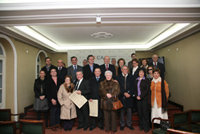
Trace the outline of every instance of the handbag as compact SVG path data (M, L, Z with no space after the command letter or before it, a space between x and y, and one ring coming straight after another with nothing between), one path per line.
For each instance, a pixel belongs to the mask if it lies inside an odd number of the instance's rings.
M169 121L166 121L162 120L161 119L160 124L161 129L166 131L166 130L170 128L170 124Z
M113 103L113 110L117 110L122 108L123 106L123 105L119 99L118 100L113 102L112 105Z
M45 111L49 109L48 102L47 98L46 98L42 100L38 98L35 98L34 107L33 106L34 110L39 111Z

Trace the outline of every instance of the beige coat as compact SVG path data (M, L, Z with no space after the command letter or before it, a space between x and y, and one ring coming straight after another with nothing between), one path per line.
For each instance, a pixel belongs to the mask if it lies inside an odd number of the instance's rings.
M58 96L58 100L61 106L61 111L60 118L62 119L69 120L77 117L76 110L76 108L74 104L69 98L69 96L72 94L69 92L67 92L64 86L64 84L62 84L59 89L57 96Z

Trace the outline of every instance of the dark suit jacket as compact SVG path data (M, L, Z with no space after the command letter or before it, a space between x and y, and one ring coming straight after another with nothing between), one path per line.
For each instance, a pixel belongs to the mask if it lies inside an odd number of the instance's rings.
M132 74L132 69L134 68L131 68L130 72L130 76L131 74L133 77L133 81L137 80L135 79L139 77L139 72L140 68L139 65L136 71L135 72L133 76Z
M125 89L124 85L125 85L124 81L125 83L124 79L125 81L125 78L122 74L117 77L117 81L119 82L120 87L120 91L119 98L123 104L125 108L133 107L133 98L134 90L133 92L134 88L133 90L134 86L133 77L129 74L126 79L126 89ZM126 98L124 95L125 92L129 93L131 96L130 98Z
M149 81L146 77L144 81L142 78L140 85L140 89L141 93L140 98L141 96L141 100L146 100L148 103L148 98L150 94L150 90ZM137 86L138 80L136 80L134 86L135 84L135 88L134 92L136 97L138 96L138 90Z
M71 76L72 78L73 83L77 82L76 81L76 71L74 71L73 65L72 65L68 67L68 70L67 75ZM82 71L82 67L78 65L77 66L77 71Z
M47 97L49 101L50 106L53 106L51 102L51 99L55 99L57 102L57 104L59 104L57 98L57 93L61 84L59 80L57 78L57 86L51 77L50 76L47 80L46 84L47 92Z
M35 80L34 87L35 97L38 98L41 96L45 95L46 98L46 79L42 80L39 78ZM43 90L44 91L41 91L41 87Z
M128 66L129 70L134 67L132 65L132 60L128 62Z
M46 78L50 77L50 73L51 69L54 69L52 68L57 69L56 66L52 65L50 67L49 71L47 70L46 65L40 69L43 70L46 74Z
M113 78L116 79L116 71L114 65L110 64L109 65L108 71L109 69L113 74ZM104 74L106 70L105 64L102 64L100 67L101 71L101 75L104 79L105 77L105 75Z
M89 81L88 81L84 79L83 79L77 90L80 90L81 91L81 95L82 95L87 99L89 99L90 92Z
M160 70L161 75L160 73L160 75L163 79L165 71L165 67L162 63L158 62L157 61L157 66L154 66L153 63L151 63L149 64L155 68L159 68Z
M104 78L100 77L99 81L96 80L96 77L92 77L89 81L90 89L90 97L88 98L93 99L98 99L99 101L100 97L100 93L99 95L100 90L99 92L100 82L104 80Z
M118 76L122 74L121 67L119 65L118 70Z
M92 78L93 76L94 78L94 72L95 68L99 68L100 66L99 65L94 63L93 66L93 71L92 73L89 65L89 64L83 67L83 73L84 79L88 80Z
M62 67L61 71L60 69L59 71L57 67L57 75L60 82L60 83L64 83L65 77L67 74L67 68L63 67Z

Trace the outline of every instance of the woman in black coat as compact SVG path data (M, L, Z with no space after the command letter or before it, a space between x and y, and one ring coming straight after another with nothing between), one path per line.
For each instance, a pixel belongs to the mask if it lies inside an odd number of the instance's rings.
M48 112L47 114L48 108L48 102L46 96L47 98L46 93L46 86L45 71L41 70L39 76L40 77L36 79L34 85L35 101L34 105L34 109L37 113L37 119L40 120L41 118L41 113L44 113L45 121L47 127L48 123Z
M145 71L144 69L140 69L139 72L139 76L136 80L135 87L135 93L137 101L137 107L139 118L139 125L140 129L146 131L144 132L148 132L150 130L149 117L149 108L148 104L149 90L150 92L149 85L149 81L145 76Z

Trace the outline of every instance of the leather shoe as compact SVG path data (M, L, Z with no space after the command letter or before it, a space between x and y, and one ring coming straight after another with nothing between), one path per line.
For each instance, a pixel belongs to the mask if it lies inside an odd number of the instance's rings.
M91 131L96 127L90 127L90 131Z
M127 127L131 130L133 130L135 129L131 126L129 126Z
M124 126L120 126L120 130L124 130Z
M89 127L84 127L84 130L85 132L88 128Z
M76 130L84 128L80 126L76 128L78 129Z
M105 128L103 126L99 126L99 129L103 130Z

